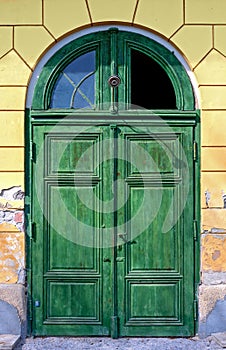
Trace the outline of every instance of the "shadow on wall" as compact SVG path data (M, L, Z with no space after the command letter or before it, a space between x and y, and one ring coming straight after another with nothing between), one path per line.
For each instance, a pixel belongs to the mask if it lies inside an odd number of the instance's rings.
M21 335L21 323L16 308L8 303L2 300L0 300L0 334L6 334Z
M214 309L210 312L206 318L205 322L201 323L200 322L199 331L199 336L200 338L204 338L212 334L213 333L225 332L226 330L226 297L225 295L224 300L218 300L215 305Z

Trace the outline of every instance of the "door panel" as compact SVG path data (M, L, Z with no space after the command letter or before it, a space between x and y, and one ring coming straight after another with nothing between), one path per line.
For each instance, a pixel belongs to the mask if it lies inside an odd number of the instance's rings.
M33 290L34 300L41 303L35 310L34 328L39 335L57 334L80 335L111 335L117 336L178 335L190 335L194 333L193 307L194 290L193 285L193 188L192 177L185 174L193 174L192 144L193 131L191 126L183 127L156 127L153 123L147 122L137 122L131 127L121 124L117 126L107 122L101 126L87 126L74 122L66 126L62 125L57 127L37 125L33 130L34 143L36 143L37 155L33 170L35 176L33 217L36 221L36 236L33 242Z
M141 126L136 128L120 127L120 147L121 157L127 157L125 176L124 196L128 199L124 208L126 237L130 241L126 244L123 253L119 245L118 254L125 257L124 262L124 268L119 267L120 271L118 285L120 292L119 302L120 318L120 336L155 335L188 335L194 333L194 323L192 310L193 298L193 234L192 221L193 217L192 190L192 177L187 176L188 173L192 174L193 163L192 154L187 152L192 149L192 128L171 128L171 133L166 127L160 128ZM119 169L119 173L123 173L123 169Z
M81 324L96 324L100 323L101 308L99 296L100 296L100 289L99 280L91 279L81 279L70 281L65 278L64 282L50 279L46 281L47 298L48 302L47 318L44 323L49 322L51 323L56 322L72 323Z
M128 250L127 252L130 264L128 273L150 272L150 271L159 273L159 271L175 271L177 266L178 260L178 242L177 238L178 230L176 235L176 228L174 227L166 233L161 233L161 224L164 222L166 210L168 208L174 194L172 189L164 188L162 196L162 202L155 218L150 224L147 222L148 227L142 230L141 234L135 238L134 244L128 246ZM139 219L144 222L146 216L146 218L150 219L149 211L154 204L155 197L158 190L156 189L145 188L144 190L150 192L151 202L150 207L144 208L142 217L140 213ZM130 229L132 230L131 235L134 237L139 228L135 225ZM132 205L131 211L134 211L133 207L137 204L136 196L131 199Z
M45 141L47 149L46 148L47 162L47 175L70 175L72 176L81 174L83 176L95 175L98 176L98 174L94 172L98 170L97 165L99 151L97 142L100 142L100 135L96 134L82 134L84 135L75 134L76 138L77 139L73 139L73 134L57 134L55 135L51 133L46 135L46 141ZM91 152L85 152L90 148L91 148Z
M135 280L127 281L127 288L129 296L129 300L127 313L128 317L126 321L126 325L137 326L152 326L157 324L166 325L169 323L175 323L180 324L180 311L179 298L181 286L180 281L173 281L169 282L164 280L160 280L156 281L152 280L143 281Z
M102 183L107 174L112 179L111 164L103 164L103 144L107 154L107 143L99 142L109 137L109 129L90 128L84 133L81 128L71 124L70 128L63 126L58 127L44 126L35 126L33 132L34 141L36 145L37 155L33 170L36 180L34 185L35 203L33 209L33 215L36 225L36 236L33 242L33 295L38 306L35 310L35 323L34 327L37 333L41 335L55 334L82 335L110 335L111 304L110 291L112 287L110 263L103 264L103 257L112 255L108 248L102 250L103 234L103 228L101 228L103 220L103 201L107 200L106 185ZM36 258L39 264L35 264Z

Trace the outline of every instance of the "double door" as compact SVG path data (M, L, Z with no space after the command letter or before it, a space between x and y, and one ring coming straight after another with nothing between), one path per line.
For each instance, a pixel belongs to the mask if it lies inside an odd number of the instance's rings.
M168 126L146 120L147 121L78 121L70 119L60 123L43 124L38 122L33 125L33 141L35 145L35 154L32 171L34 179L32 216L34 229L32 245L32 277L33 333L38 335L109 336L186 336L194 334L194 316L193 312L194 294L193 183L192 126Z

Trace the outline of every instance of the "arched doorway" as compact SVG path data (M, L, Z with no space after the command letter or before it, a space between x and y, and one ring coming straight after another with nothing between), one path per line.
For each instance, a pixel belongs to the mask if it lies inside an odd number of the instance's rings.
M195 333L195 284L196 280L195 255L197 217L195 188L197 117L192 87L186 72L174 54L158 43L141 35L112 29L87 35L67 44L53 55L43 68L36 85L29 120L30 137L32 145L30 149L31 203L32 238L30 250L31 266L31 289L33 309L32 331L34 335L106 335L114 337L123 336L189 336Z

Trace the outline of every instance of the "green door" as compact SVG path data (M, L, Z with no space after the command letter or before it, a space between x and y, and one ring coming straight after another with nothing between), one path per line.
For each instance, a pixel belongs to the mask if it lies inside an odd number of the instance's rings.
M111 148L103 149L102 140L109 138L110 129L97 127L88 128L85 132L81 132L81 127L74 125L69 126L34 126L34 139L37 157L33 169L35 179L34 184L34 192L36 196L34 200L34 215L36 219L35 236L33 240L33 253L32 260L39 263L33 265L33 290L35 309L35 320L34 329L37 334L80 335L109 335L112 296L111 295L111 255L108 247L103 249L103 209L101 203L110 199L111 195L108 190L112 180L112 170L110 164L103 163L103 152L111 152ZM108 215L108 226L112 227L112 218ZM108 208L112 213L112 208Z
M119 140L119 158L127 161L120 163L118 171L124 182L117 196L124 196L126 204L119 208L117 229L126 234L122 236L117 231L118 243L116 263L118 282L118 299L119 332L120 336L175 335L188 335L194 333L193 297L194 299L193 280L194 261L193 254L194 245L193 234L193 216L192 181L186 184L188 173L192 174L193 162L191 151L192 147L192 128L169 128L165 126L143 125L142 126L120 127Z
M131 105L139 103L145 105L148 95L140 95L139 78L131 77L134 68L137 73L145 50L150 46L156 51L156 43L151 45L145 37L143 40L143 51L135 50L137 35L112 31L101 34L97 52L94 46L98 44L88 39L79 44L87 46L87 54L83 46L80 55L84 59L81 71L79 60L73 62L67 71L68 60L61 58L67 54L67 50L57 53L47 68L53 66L59 58L67 61L63 66L60 77L48 70L40 75L45 82L42 89L38 82L31 115L30 134L32 141L32 160L30 174L33 179L31 187L32 198L31 213L31 245L29 258L32 270L31 285L32 333L36 335L113 336L189 336L195 333L195 316L194 312L195 294L195 228L196 218L194 190L195 186L194 177L196 162L194 155L194 139L196 135L196 114L192 107L190 86L183 95L183 86L178 87L174 81L175 100L171 102L170 93L160 110L140 109ZM116 87L104 82L104 78L118 73L120 85ZM120 43L125 48L118 53L114 49ZM175 103L175 111L164 108ZM80 73L75 76L70 72L77 69ZM99 107L89 110L99 100ZM103 41L111 53L105 48L100 49ZM74 108L77 102L84 110ZM96 64L92 63L96 51ZM63 104L68 101L69 109ZM150 63L146 60L144 68Z

